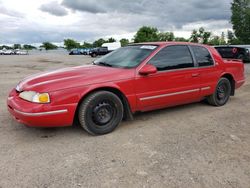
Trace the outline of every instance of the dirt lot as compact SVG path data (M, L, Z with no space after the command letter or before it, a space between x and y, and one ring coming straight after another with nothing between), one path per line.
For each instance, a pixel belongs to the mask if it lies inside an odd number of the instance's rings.
M216 108L203 103L199 103L136 115L133 122L124 122L111 134L96 137L90 136L78 127L46 129L29 128L14 121L7 111L6 100L9 90L15 86L25 76L41 71L90 63L93 59L87 57L49 54L41 55L17 56L0 56L0 188L21 187L125 187L200 187L205 188L218 187L240 187L245 188L250 187L250 66L246 64L248 81L224 107Z

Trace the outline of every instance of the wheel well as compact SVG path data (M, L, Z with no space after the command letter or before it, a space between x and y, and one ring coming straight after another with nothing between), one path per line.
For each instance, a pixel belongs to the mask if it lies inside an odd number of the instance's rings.
M83 100L88 96L95 92L100 91L108 91L113 93L119 97L122 102L124 109L124 119L127 120L131 120L133 119L133 115L131 111L129 103L127 99L123 93L119 90L115 88L109 87L102 87L104 88L99 88L92 90L82 97L78 103L75 113L74 120L74 122L78 122L77 114L79 109L79 107Z
M234 96L235 92L235 81L232 75L230 74L225 74L221 77L227 78L230 82L232 88L231 91L231 96Z

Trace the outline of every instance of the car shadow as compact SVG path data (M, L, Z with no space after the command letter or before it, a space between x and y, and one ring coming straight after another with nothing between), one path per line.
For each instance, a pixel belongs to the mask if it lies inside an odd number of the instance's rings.
M56 137L64 137L70 135L72 135L72 137L93 137L83 130L83 129L79 124L75 123L71 126L67 127L43 128L35 127L29 127L22 124L18 123L14 120L11 121L12 126L16 128L20 134L25 134L22 136L26 136L29 135L29 137L45 139L50 139ZM200 102L198 103L188 104L157 110L145 112L139 112L135 114L134 115L134 120L130 121L123 121L120 125L115 131L117 132L122 131L124 132L124 129L133 129L133 126L137 127L137 124L141 124L141 121L146 122L152 119L156 119L156 120L162 116L162 115L166 116L170 116L174 113L182 111L192 110L194 108L201 106L205 106L209 107L210 106L205 103L207 102ZM143 124L139 126L145 126Z

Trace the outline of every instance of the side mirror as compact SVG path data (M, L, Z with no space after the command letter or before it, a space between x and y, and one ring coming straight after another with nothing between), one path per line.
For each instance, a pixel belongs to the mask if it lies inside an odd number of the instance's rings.
M139 74L141 75L145 75L143 76L147 75L157 73L157 68L154 66L150 64L146 64L145 66L140 69Z

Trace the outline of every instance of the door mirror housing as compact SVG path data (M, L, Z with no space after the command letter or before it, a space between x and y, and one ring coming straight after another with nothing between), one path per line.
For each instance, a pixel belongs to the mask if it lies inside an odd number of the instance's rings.
M145 66L140 69L139 74L141 75L145 75L143 76L147 75L157 73L157 68L155 66L150 64L146 64Z

